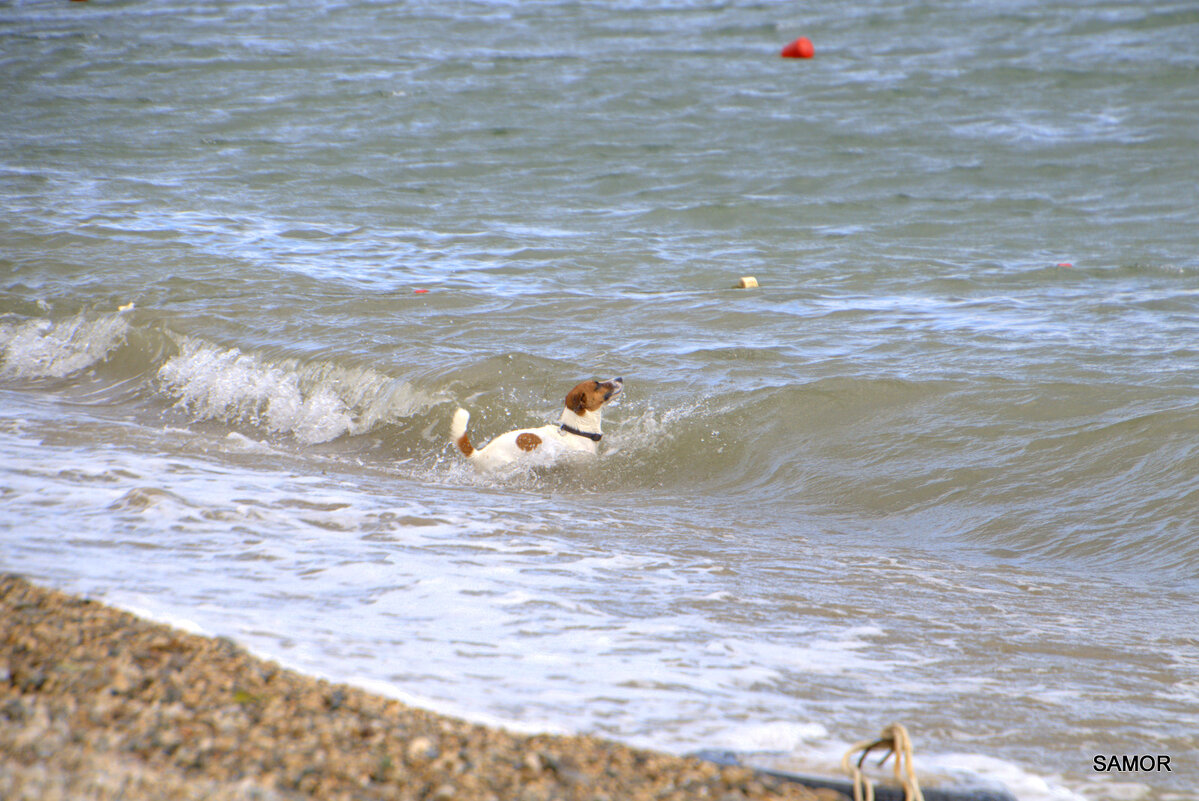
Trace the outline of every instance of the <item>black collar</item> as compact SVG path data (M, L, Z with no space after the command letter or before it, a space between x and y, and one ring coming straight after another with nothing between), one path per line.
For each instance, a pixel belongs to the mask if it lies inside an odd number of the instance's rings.
M602 437L602 433L593 433L581 431L564 423L560 425L560 429L569 433L590 439L595 442L599 442Z

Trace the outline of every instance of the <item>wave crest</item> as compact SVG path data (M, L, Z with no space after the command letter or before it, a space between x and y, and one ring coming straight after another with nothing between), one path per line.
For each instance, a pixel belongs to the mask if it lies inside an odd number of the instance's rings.
M203 341L178 335L179 351L159 368L157 376L161 389L196 417L232 423L247 422L275 433L288 433L306 445L327 442L341 436L361 434L380 424L406 418L426 407L430 401L408 383L369 368L349 367L321 361L306 363L294 358L275 360L236 348L225 348Z
M106 360L113 351L125 344L130 328L123 315L113 315L90 319L81 313L69 318L55 322L43 319L35 319L14 323L0 323L0 363L5 373L18 378L30 379L51 378L66 378Z

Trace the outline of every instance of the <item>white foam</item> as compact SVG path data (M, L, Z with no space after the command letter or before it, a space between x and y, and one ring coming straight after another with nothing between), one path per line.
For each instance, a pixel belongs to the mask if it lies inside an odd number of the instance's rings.
M813 741L820 740L828 737L829 733L825 727L816 723L800 723L788 721L771 721L765 723L731 727L722 732L713 742L713 748L732 750L741 753L767 752L786 753L796 752Z
M73 317L57 322L41 319L30 320L15 324L0 324L0 353L5 371L22 378L64 378L105 360L110 353L126 341L129 325L121 315L90 319L79 313Z
M1053 781L1030 773L1010 762L982 755L956 753L940 755L917 756L917 767L947 777L966 786L1004 787L1022 801L1086 801L1085 797Z
M274 433L288 433L307 445L326 442L347 434L362 434L381 422L407 417L431 402L409 384L368 368L343 367L325 362L305 364L296 359L273 360L235 348L225 348L200 340L179 336L179 352L164 363L157 373L162 389L198 418L259 425Z
M518 721L486 714L480 710L409 692L390 682L366 678L351 678L343 682L379 696L393 699L410 706L490 727L523 734L540 734L544 733L564 735L570 733L568 729L549 721L531 720Z
M627 452L635 452L646 447L661 448L664 442L675 439L685 428L677 424L696 417L702 404L692 403L668 409L660 413L651 408L644 408L637 414L626 413L620 420L620 437L612 439L608 447L608 456L614 456Z
M272 450L267 443L247 437L237 432L231 432L226 435L226 442L237 449L256 452L269 452Z
M211 633L194 620L166 609L145 596L119 594L106 597L105 601L143 619L160 623L188 633L211 638Z

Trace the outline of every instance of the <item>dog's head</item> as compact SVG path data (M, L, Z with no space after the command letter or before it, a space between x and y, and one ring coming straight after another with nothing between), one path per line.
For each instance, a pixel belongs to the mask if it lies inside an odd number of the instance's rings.
M589 412L596 412L607 402L619 396L623 388L623 379L618 377L606 381L590 380L584 381L575 386L567 395L565 401L565 407L573 413L582 416Z

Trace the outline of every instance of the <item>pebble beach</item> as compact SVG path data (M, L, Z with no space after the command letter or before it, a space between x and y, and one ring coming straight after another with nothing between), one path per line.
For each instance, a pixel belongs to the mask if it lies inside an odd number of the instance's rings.
M694 754L810 777L837 777L846 750L897 721L913 734L924 790L995 788L1025 801L1197 801L1199 739L1199 439L1195 415L1199 332L1199 14L1195 0L857 3L443 0L155 3L151 2L5 2L0 18L5 80L0 127L0 570L214 640L197 641L10 582L22 613L0 610L0 682L0 798L265 797L743 797L758 779L662 756ZM463 460L448 433L459 407L470 412L472 443L556 421L572 385L615 375L626 380L618 403L605 410L597 460L528 460L485 473ZM604 741L517 737L533 733L586 734ZM1105 769L1149 754L1153 770Z
M142 619L98 602L38 586L17 575L0 576L0 798L24 801L85 798L92 799L414 799L502 801L681 799L795 799L805 801L840 801L841 795L757 776L752 771L642 750L592 737L515 734L442 716L348 686L304 676L253 656L226 638L206 638Z

